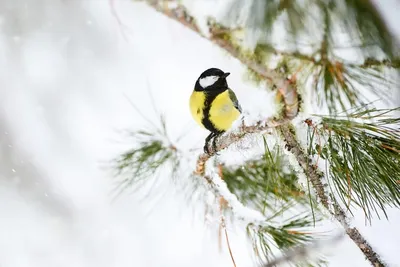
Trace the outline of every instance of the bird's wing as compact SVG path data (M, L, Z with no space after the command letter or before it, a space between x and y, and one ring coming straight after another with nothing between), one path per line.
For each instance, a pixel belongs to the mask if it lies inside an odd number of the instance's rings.
M240 111L241 113L242 111L242 109L234 92L230 89L228 89L229 96L236 109Z

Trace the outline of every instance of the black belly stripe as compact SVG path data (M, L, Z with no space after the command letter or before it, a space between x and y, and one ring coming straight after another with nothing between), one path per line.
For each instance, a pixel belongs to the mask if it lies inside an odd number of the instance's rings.
M203 110L203 114L202 123L206 129L207 129L212 132L217 133L222 133L225 131L218 130L209 119L211 105L212 103L219 94L226 90L225 88L223 91L218 90L218 91L207 92L206 95L205 102Z

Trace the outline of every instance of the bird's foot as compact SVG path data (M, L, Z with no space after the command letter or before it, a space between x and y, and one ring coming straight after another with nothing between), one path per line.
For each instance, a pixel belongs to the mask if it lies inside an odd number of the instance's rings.
M219 155L217 151L217 148L216 143L218 135L217 135L213 138L212 143L212 148L216 155Z
M204 147L203 150L205 151L203 152L209 155L212 153L210 152L214 152L214 154L219 155L217 152L216 140L218 136L218 134L216 133L212 133L206 138ZM212 139L212 151L210 151L210 147L209 144Z
M209 155L210 153L209 149L208 142L205 142L204 149L203 147L204 153Z
M204 149L203 147L204 153L205 153L209 155L210 154L209 147L209 142L214 136L216 134L211 132L206 138L205 141Z

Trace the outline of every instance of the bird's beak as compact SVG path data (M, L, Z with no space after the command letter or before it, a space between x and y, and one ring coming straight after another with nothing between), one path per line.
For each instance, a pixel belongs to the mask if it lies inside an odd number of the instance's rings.
M231 74L228 72L225 73L221 76L224 78L225 78Z

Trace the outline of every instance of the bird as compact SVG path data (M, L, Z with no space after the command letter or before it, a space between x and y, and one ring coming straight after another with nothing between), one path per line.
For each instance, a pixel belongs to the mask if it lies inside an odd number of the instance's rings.
M243 111L233 90L230 89L227 83L227 78L230 74L229 72L225 72L218 68L210 68L201 73L201 74L196 81L189 103L192 116L198 124L209 131L210 133L205 140L205 144L203 149L206 154L210 154L209 143L213 138L212 146L214 151L216 151L216 138L231 128L234 121L236 121Z

